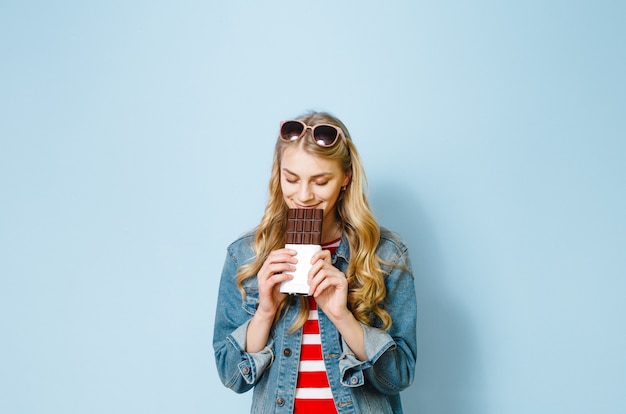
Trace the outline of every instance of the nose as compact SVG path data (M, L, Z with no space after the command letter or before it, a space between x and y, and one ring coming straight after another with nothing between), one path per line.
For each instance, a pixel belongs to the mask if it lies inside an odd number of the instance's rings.
M312 192L309 184L307 183L302 183L300 186L298 193L298 198L299 196L300 202L304 203L313 199L314 197L313 192Z

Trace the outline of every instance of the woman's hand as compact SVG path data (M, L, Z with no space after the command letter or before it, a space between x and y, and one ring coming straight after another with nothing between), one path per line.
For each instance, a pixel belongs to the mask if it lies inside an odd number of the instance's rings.
M280 285L283 281L292 279L294 277L287 272L296 270L294 265L297 261L294 256L297 253L293 250L285 248L273 251L269 254L257 275L259 294L258 305L257 309L248 326L246 341L246 352L258 352L266 346L274 317L282 300L283 302L288 295L280 292Z
M269 254L257 275L259 294L259 301L257 311L258 315L268 318L273 318L281 302L286 298L287 294L280 293L280 284L284 281L294 278L289 272L294 272L297 261L295 257L296 251L285 248L273 251Z
M352 351L359 360L366 361L368 357L365 350L363 329L347 306L348 282L344 273L332 265L331 254L329 250L322 250L314 255L308 281L310 288L309 294L314 296L318 306L321 308L338 330Z
M348 283L345 274L332 265L331 254L327 249L316 253L312 258L312 267L309 272L308 281L310 288L309 294L315 297L317 303L332 320L344 318L351 314L347 307Z

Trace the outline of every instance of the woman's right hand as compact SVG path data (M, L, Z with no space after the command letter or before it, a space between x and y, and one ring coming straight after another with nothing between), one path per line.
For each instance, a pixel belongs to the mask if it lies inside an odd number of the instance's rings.
M283 302L288 295L280 292L280 286L282 282L294 278L289 272L294 272L297 261L295 257L296 251L284 248L273 251L269 254L257 275L259 294L259 300L257 309L247 328L246 348L247 352L258 352L266 346L274 317L282 300Z
M284 281L292 279L294 277L289 273L294 271L297 260L295 256L297 252L291 249L284 248L273 251L269 254L257 275L259 294L259 301L256 313L260 316L273 319L281 302L287 297L287 294L280 292L280 284Z

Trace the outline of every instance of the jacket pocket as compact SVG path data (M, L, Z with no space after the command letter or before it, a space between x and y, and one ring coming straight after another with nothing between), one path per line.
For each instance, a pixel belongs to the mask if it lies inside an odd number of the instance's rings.
M255 314L258 304L258 295L259 297L258 288L256 278L251 278L243 282L243 288L245 292L245 297L242 302L242 307L245 311L251 315Z

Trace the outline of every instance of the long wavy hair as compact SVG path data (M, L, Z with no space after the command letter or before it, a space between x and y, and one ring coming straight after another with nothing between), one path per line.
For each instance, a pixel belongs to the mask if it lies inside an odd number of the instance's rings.
M349 289L347 300L348 306L357 320L368 325L375 324L386 330L391 326L392 321L390 316L381 305L386 295L382 262L376 253L380 235L380 228L369 206L366 195L367 180L360 158L347 129L341 121L328 113L320 112L311 112L296 118L308 125L327 124L338 126L343 130L345 138L329 148L319 146L310 139L311 130L299 140L288 142L278 138L276 143L269 187L269 199L262 220L256 229L254 246L255 258L251 263L241 266L237 272L238 287L244 296L243 281L256 276L270 252L284 247L286 236L286 216L288 207L284 200L281 185L281 157L286 148L296 146L313 155L336 161L351 178L347 188L340 194L336 204L336 219L349 244L350 258L346 273ZM308 317L308 301L300 296L301 312L289 331L294 332L302 326ZM284 300L275 316L275 325L290 301Z

